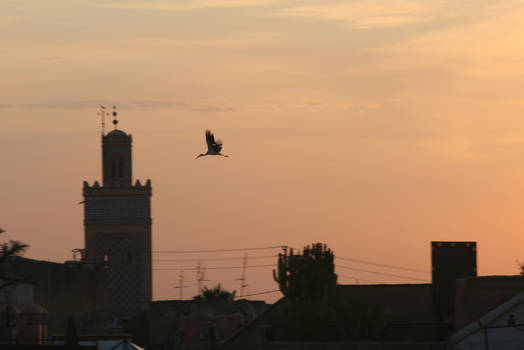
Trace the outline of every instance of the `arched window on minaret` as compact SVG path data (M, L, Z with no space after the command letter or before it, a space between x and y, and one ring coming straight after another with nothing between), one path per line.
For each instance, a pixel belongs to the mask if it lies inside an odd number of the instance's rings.
M120 159L113 159L111 162L111 177L114 178L122 178L123 176L123 161Z

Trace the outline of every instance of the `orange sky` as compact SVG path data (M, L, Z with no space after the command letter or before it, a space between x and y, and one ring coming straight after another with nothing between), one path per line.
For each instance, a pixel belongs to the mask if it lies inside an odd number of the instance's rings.
M0 92L0 153L1 157L0 226L8 231L2 239L19 239L31 245L26 257L56 261L71 259L71 249L83 247L82 181L101 180L99 104L119 105L121 128L134 136L134 179L153 179L153 245L155 250L217 249L285 245L300 247L312 242L326 242L338 256L430 270L430 240L477 240L479 274L517 274L516 260L524 260L523 238L524 168L524 43L524 7L517 1L449 1L213 0L146 1L116 0L68 1L0 1ZM154 271L154 298L159 299L177 298L178 268L196 266L196 262L154 262L154 267L175 269ZM248 293L278 289L268 268L248 269ZM193 158L205 150L204 129L211 128L224 142L224 151L230 158ZM220 281L227 289L239 289L240 270L207 270L210 287ZM353 283L355 278L398 283L409 280L349 270L339 270L341 283ZM238 261L201 261L206 267L240 266L243 253L205 255L200 258L238 257ZM430 275L402 272L348 262L338 262L346 266L427 279ZM195 295L194 271L185 271L185 298ZM154 259L187 259L193 256L154 255ZM247 264L271 264L273 259L253 259ZM248 253L252 256L277 254L275 250Z

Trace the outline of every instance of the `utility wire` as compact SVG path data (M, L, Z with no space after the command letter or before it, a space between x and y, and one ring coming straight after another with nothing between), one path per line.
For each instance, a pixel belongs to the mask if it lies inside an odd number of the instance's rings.
M274 290L270 291L266 291L253 293L243 295L239 295L234 298L251 296L267 294L273 293L280 292L280 290ZM117 302L126 302L135 301L137 300L118 299L114 299L110 301ZM153 300L152 302L173 301L171 300ZM192 301L192 299L185 299L182 301L188 302ZM143 300L138 301L140 302L144 302ZM145 301L148 302L149 302L151 301Z
M206 270L216 270L235 269L240 269L244 267L242 266L226 266L222 267L206 267ZM198 268L155 268L152 270L169 270L188 271L195 270ZM276 267L276 265L274 264L264 264L262 265L255 265L245 266L245 268L250 268L269 267Z
M280 290L274 290L272 291L267 291L255 293L243 295L239 295L238 297L242 297L253 296L257 295L268 294L278 292L280 292Z
M256 247L248 248L241 248L221 249L199 250L172 250L174 251L166 250L161 250L153 251L153 253L159 253L157 254L166 253L174 254L195 253L203 253L226 252L243 251L262 250L275 249L279 248L283 249L288 246L282 245L277 246Z
M192 250L153 250L149 252L159 254L181 254L206 253L212 253L231 252L260 250L281 249L285 249L288 247L285 245L279 245L277 246L251 247L245 248L234 248L214 249ZM81 249L80 251L85 254L85 253L89 252L93 253L98 252L108 252L107 250L97 249ZM113 253L120 252L128 252L128 250L110 250L109 252ZM142 252L147 252L145 249L143 250L136 250Z
M393 274L385 273L369 270L354 268L340 265L336 265L337 268L343 268L352 270L357 271L371 273L386 276L401 278L425 282L430 282L427 280L405 276Z
M201 261L215 261L236 260L241 260L244 258L242 257L228 257L226 258L208 258L176 259L163 259L153 260L153 262L182 262L186 261L190 262ZM249 256L249 259L256 259L271 258L278 257L278 255L267 255L265 256Z
M374 262L362 260L343 257L340 257L335 255L335 259L337 259L349 261L354 262L371 265L388 268L392 269L396 269L414 272L421 273L429 273L430 271L423 270L404 267L393 265L376 263Z
M342 275L337 275L340 277L348 278L353 279L360 281L370 282L371 283L376 283L383 284L384 282L372 280L370 280L358 277Z

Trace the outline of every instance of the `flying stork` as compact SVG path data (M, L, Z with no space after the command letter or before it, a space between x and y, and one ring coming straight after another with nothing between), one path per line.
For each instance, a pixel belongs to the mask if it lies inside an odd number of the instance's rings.
M220 153L222 148L223 144L221 140L215 140L213 133L210 130L206 130L205 133L208 149L206 153L199 154L195 159L203 156L210 155L217 155L225 157L228 157L228 155L224 155Z

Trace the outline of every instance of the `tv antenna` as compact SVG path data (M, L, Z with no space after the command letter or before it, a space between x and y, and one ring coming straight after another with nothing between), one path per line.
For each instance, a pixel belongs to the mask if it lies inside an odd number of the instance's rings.
M201 267L201 265L200 261L198 261L196 269L197 279L197 284L198 294L196 295L200 295L202 290L202 282L206 281L210 281L211 280L204 279L205 271L205 267Z
M246 286L247 288L248 284L246 282L246 277L245 277L247 261L248 260L248 256L247 252L246 252L243 258L242 272L242 276L241 278L237 278L235 279L241 281L241 291L240 296L244 296L244 291Z
M99 105L100 109L98 113L97 114L101 116L101 133L103 137L105 133L105 116L110 114L106 111L106 107L102 105Z
M184 286L183 283L184 275L184 271L181 271L179 277L179 284L174 288L179 289L179 299L182 300L183 300L183 293L182 289L190 287L191 286Z

